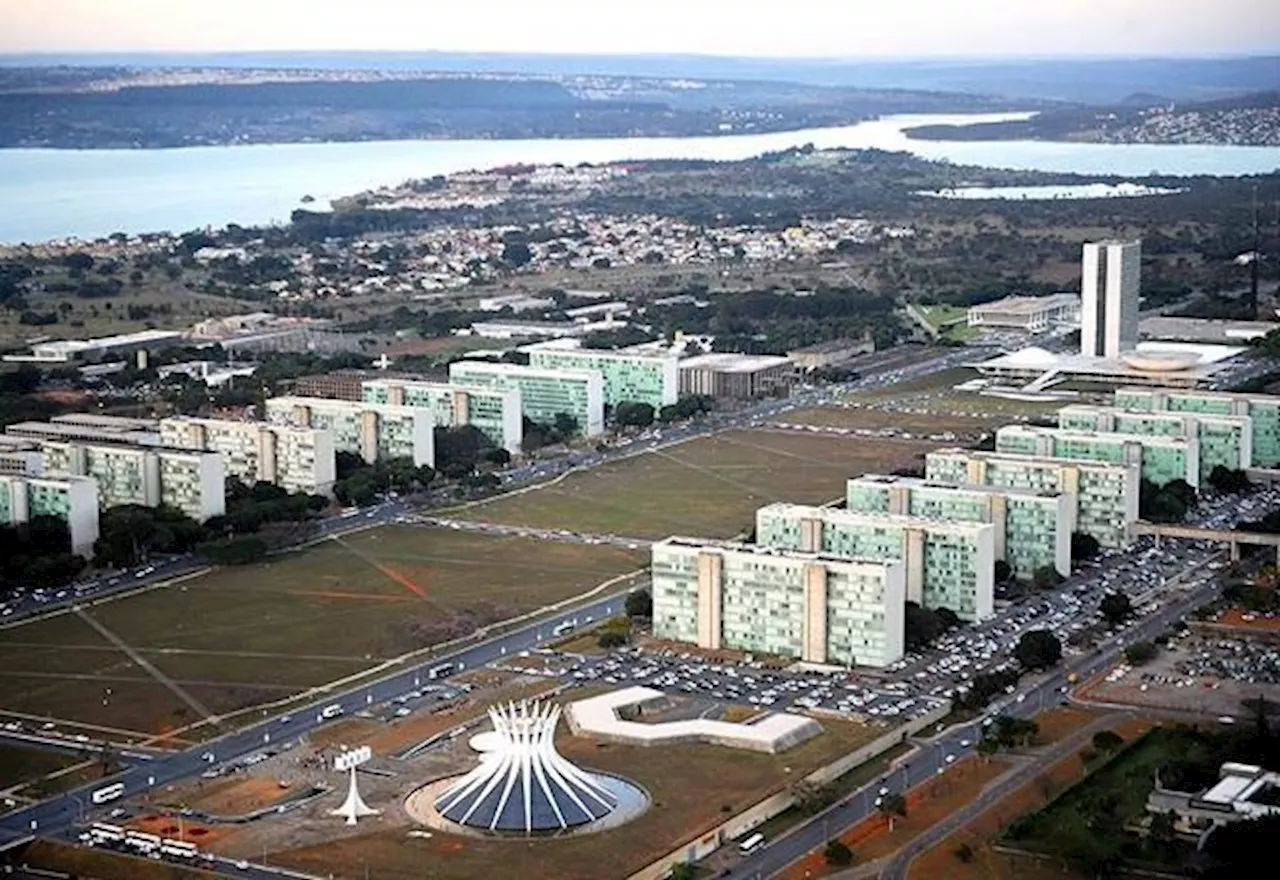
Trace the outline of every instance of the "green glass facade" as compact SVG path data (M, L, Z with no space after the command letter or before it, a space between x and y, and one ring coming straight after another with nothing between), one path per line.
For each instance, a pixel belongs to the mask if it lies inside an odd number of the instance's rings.
M1000 428L996 433L996 452L1001 453L1095 461L1118 464L1134 461L1141 462L1141 477L1160 487L1176 479L1185 480L1195 486L1201 483L1199 444L1195 438L1092 432L1013 425Z
M608 351L551 347L538 343L522 350L528 354L531 367L541 368L594 371L600 373L603 383L604 403L612 407L624 402L647 403L657 411L663 406L677 403L679 390L678 359L672 355L634 354L620 351Z
M988 523L945 521L877 513L872 514L788 504L775 504L758 509L756 519L756 537L759 545L791 551L819 553L836 557L903 562L906 568L908 598L930 608L947 607L963 620L981 620L993 612L995 545L994 526Z
M1054 490L1038 490L943 483L903 477L868 475L847 481L846 509L852 512L897 514L937 520L992 523L996 528L996 557L1006 561L1018 578L1031 578L1037 569L1048 566L1065 576L1070 573L1070 536L1074 518L1073 499L1065 493Z
M904 650L905 580L901 564L837 558L816 554L790 553L751 545L673 537L652 546L653 627L655 636L714 649L724 648L832 664L882 667L902 658Z
M1208 478L1215 467L1221 466L1229 470L1252 467L1252 420L1246 416L1177 412L1134 412L1116 408L1084 406L1069 406L1059 411L1059 427L1066 429L1168 437L1193 436L1198 440L1199 486L1208 485Z
M1116 408L1137 412L1164 412L1232 416L1248 416L1251 422L1251 466L1261 468L1280 468L1280 397L1240 393L1161 389L1124 388L1117 390L1113 401Z
M592 437L604 432L603 407L604 403L603 378L599 372L586 370L561 370L512 364L465 360L450 364L449 371L451 382L478 387L515 388L519 390L523 416L535 422L553 425L558 415L565 414L575 419L583 436Z
M946 483L963 483L1065 493L1073 507L1074 530L1093 536L1103 547L1120 548L1129 544L1128 524L1138 519L1140 466L1136 463L1114 464L981 452L962 449L944 449L926 454L926 479Z
M386 404L427 410L431 413L435 425L440 427L473 426L497 446L515 454L520 453L523 439L522 406L518 388L504 388L392 380L362 382L362 402Z

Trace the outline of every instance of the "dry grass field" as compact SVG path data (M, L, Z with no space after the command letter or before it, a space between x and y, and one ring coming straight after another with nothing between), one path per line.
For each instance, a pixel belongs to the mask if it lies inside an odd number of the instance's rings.
M383 527L342 538L256 566L223 569L186 582L100 604L84 611L207 708L219 714L277 699L360 671L380 660L468 633L477 627L577 595L611 578L644 567L644 555L622 549L414 527ZM152 734L163 733L200 720L191 707L72 612L0 632L0 709Z
M820 504L843 496L846 478L868 472L884 472L910 463L938 444L927 441L845 437L761 429L729 431L643 454L568 477L545 486L458 510L458 517L579 532L659 538L674 534L730 538L751 529L756 508L775 501Z

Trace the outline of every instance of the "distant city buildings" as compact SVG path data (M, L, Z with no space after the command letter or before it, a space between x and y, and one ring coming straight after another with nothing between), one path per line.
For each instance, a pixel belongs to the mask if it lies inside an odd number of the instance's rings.
M858 560L737 543L673 537L652 545L653 630L656 637L692 643L708 649L724 648L786 656L814 663L884 667L903 656L906 578L903 565L895 561Z

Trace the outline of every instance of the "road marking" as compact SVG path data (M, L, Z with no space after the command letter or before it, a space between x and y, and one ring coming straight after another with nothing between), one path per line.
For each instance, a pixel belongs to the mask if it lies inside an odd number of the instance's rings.
M217 724L217 715L206 707L144 657L142 656L111 630L99 622L79 606L75 606L73 612L105 638L114 644L136 664L178 697L188 706L194 710L205 720Z

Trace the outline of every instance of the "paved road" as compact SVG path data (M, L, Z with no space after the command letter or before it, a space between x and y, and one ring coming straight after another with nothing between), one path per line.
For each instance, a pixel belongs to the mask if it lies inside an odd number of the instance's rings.
M1042 772L1086 744L1095 733L1113 727L1117 721L1116 715L1111 714L1098 719L1034 756L1032 760L1019 766L1011 772L1002 776L976 799L933 826L898 850L880 873L881 880L904 880L912 862L920 855L975 818L983 812L1011 795Z
M593 622L622 611L624 592L587 601L554 616L465 648L427 660L374 682L334 694L295 711L258 723L179 753L159 757L119 774L0 817L0 843L31 834L56 834L82 821L93 808L92 793L116 782L124 784L123 800L198 774L212 766L228 763L310 732L328 721L320 716L325 707L338 706L344 716L393 699L432 681L434 669L440 677L473 668L537 646L553 637L552 629L563 625L562 634L591 627ZM212 762L202 757L212 755Z
M947 764L946 757L971 753L981 735L981 721L948 729L934 739L922 742L918 751L887 775L869 783L848 797L742 860L722 876L743 880L772 877L790 864L873 813L878 792L882 787L901 792L923 783L937 774ZM1217 583L1208 582L1145 619L1119 639L1110 640L1090 653L1076 658L1045 675L1024 678L1004 713L1023 718L1061 702L1068 673L1075 673L1084 679L1112 664L1119 656L1124 644L1152 638L1189 611L1206 603L1216 593Z

